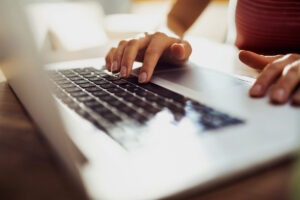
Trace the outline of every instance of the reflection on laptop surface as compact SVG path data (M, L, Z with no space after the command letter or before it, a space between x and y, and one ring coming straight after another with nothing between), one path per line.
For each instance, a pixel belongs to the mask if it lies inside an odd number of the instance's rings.
M134 76L126 80L102 70L103 60L77 62L66 64L53 64L46 69L50 79L46 76L46 70L42 70L41 58L37 53L25 17L16 0L1 0L0 5L0 40L7 48L1 54L0 65L10 85L63 164L80 187L86 190L91 199L152 199L183 195L195 189L203 189L287 156L292 155L298 147L299 127L299 110L288 105L279 107L271 106L265 99L259 100L250 99L247 94L249 84L232 76L222 74L190 64L185 68L165 73L157 73L150 84L138 85ZM71 143L73 143L86 158L86 162L82 163ZM55 92L57 99L49 88L48 81Z
M213 129L223 128L230 125L237 125L243 123L243 121L209 107L194 100L152 83L144 84L138 84L136 76L126 79L120 78L116 75L109 74L102 70L98 70L94 68L80 68L76 69L51 71L50 75L53 81L52 83L57 95L63 102L80 115L111 136L124 146L133 144L137 145L138 141L142 140L143 131L139 130L139 127L155 120L156 116L166 115L160 122L162 126L171 123L177 126L183 126L189 121L199 133ZM132 130L127 134L129 128ZM119 131L114 131L114 129L119 129ZM122 129L125 125L126 129Z

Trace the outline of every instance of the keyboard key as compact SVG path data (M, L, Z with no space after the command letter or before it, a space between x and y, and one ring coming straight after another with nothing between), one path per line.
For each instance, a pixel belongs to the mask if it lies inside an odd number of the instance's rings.
M78 75L77 74L72 72L73 73L63 74L70 79L73 78L78 77Z
M65 79L60 80L56 81L57 83L57 84L61 85L66 84L72 84L69 80Z
M67 83L65 84L61 84L60 86L65 89L68 88L74 88L77 86L72 83Z
M129 96L131 95L132 96L131 94L125 91L121 91L123 92L115 93L115 95L121 98L125 98L124 99Z
M104 76L106 77L103 76L101 77L109 81L116 81L120 80L120 77L110 76Z
M130 88L135 88L136 86L132 84L127 82L128 83L122 84L119 86L123 88L125 89Z
M76 75L76 76L68 78L70 79L70 80L75 82L76 81L83 80L83 78Z
M115 85L111 83L108 83L100 85L101 88L105 89L114 88L115 86Z
M108 113L106 114L101 116L104 118L108 121L112 123L115 123L121 121L121 118L113 113Z
M104 80L100 77L96 76L92 76L90 77L86 77L89 81L96 82L94 81L99 81Z
M148 119L144 116L141 114L137 112L131 112L133 113L129 113L129 116L136 121L140 123L145 123Z
M106 90L108 91L115 94L119 93L123 93L124 91L125 90L115 87L114 88L110 88Z
M116 101L117 99L113 96L109 94L105 96L100 97L102 98L99 98L103 101L108 103L108 102L112 101Z
M119 80L112 81L114 84L119 85L127 84L128 82L127 81L123 79L119 79Z
M136 98L135 100L131 101L130 102L135 106L143 108L147 106L148 106L150 105L146 102L140 99Z
M119 110L124 113L128 115L133 112L135 112L135 110L127 105L122 106L118 107Z
M84 96L82 97L78 97L77 100L81 102L87 102L92 101L95 99L93 97L89 96Z
M93 94L93 95L100 98L104 96L106 96L110 95L110 94L104 91L96 91L91 93Z
M162 110L160 109L155 107L149 104L150 105L148 105L142 108L149 114L154 115L158 113L158 112Z
M78 92L82 91L83 90L77 87L72 87L70 88L66 88L65 91L69 93Z
M119 106L124 105L124 103L123 103L117 99L115 98L113 99L112 99L108 101L106 101L107 103L114 107L121 107Z
M90 100L92 101L88 101L84 103L86 106L92 109L97 108L103 106L102 104L95 100Z
M100 80L93 81L94 83L95 84L100 86L106 84L110 82L107 81L102 79Z
M95 87L95 85L91 83L82 83L77 85L81 86L79 87L86 88Z
M81 78L81 79L73 81L77 84L83 84L90 83L88 81Z
M95 86L93 87L85 88L86 91L91 92L104 91L102 89Z
M89 95L85 92L81 91L77 92L70 92L71 95L76 98L79 97L85 97Z
M96 107L94 110L94 112L95 112L101 116L103 116L107 114L113 112L104 106L98 106L100 107Z

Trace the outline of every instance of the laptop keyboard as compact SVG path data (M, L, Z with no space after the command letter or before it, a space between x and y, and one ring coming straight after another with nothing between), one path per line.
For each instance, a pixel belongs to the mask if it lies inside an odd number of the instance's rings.
M133 124L139 126L143 126L162 111L168 112L172 117L172 123L176 125L184 119L188 119L191 121L203 131L211 130L243 123L240 119L225 114L199 102L157 85L153 83L139 84L136 77L132 77L125 79L105 71L90 67L88 68L78 68L74 69L50 71L49 74L56 96L65 104L70 108L102 130L109 134L111 130L118 126L124 126L124 121L128 124Z

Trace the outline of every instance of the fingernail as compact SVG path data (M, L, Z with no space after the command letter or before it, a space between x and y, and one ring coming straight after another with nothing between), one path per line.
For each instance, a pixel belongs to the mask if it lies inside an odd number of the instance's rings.
M120 73L121 77L126 77L127 75L127 69L124 65L123 67L122 65Z
M262 85L258 84L256 84L251 90L251 95L256 96L261 95L262 89Z
M117 71L118 69L118 65L117 61L113 61L112 66L112 71Z
M139 82L142 83L146 82L147 78L147 76L146 72L142 72L139 76Z
M281 102L284 100L285 96L285 91L283 89L279 89L275 92L274 96L274 100Z

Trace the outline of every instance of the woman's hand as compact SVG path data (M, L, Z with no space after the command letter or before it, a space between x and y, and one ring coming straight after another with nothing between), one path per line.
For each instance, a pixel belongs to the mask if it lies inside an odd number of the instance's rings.
M114 72L120 72L120 77L127 77L130 75L134 61L144 62L140 71L139 76L139 82L144 83L149 81L153 73L154 69L158 62L164 62L168 63L179 64L183 63L187 61L192 51L192 49L189 43L178 38L170 37L163 33L157 32L158 33L151 34L145 33L144 36L137 39L125 40L121 41L117 48L111 48L106 57L106 66L107 70Z
M261 73L252 87L249 92L252 97L262 97L266 95L269 90L269 97L272 103L279 104L284 104L290 99L292 104L300 106L300 86L299 88L300 80L300 54L291 54L283 55L267 56L261 55L248 51L240 51L239 56L240 60L249 66L253 68L261 71Z

